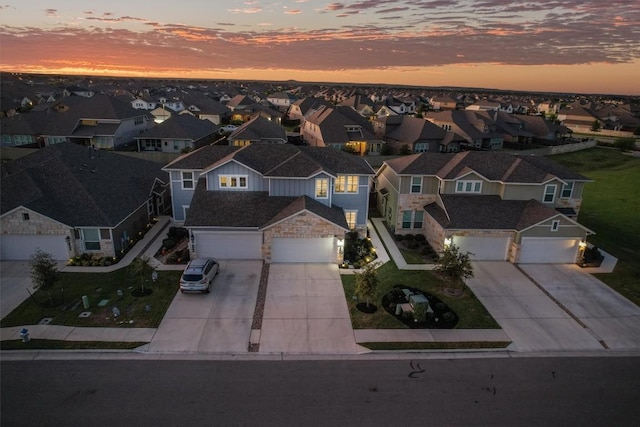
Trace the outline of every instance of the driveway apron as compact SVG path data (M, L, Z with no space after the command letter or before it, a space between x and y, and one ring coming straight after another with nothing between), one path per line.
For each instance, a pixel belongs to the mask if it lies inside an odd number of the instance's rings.
M467 284L512 340L512 349L516 351L562 351L585 350L603 350L598 340L561 308L520 271L513 265L507 262L474 262L474 278L468 280Z
M4 318L29 297L27 289L34 293L31 277L31 269L29 261L0 261L0 318Z
M220 261L220 272L214 280L213 288L211 294L177 294L167 312L149 346L149 352L174 352L247 353L262 265L262 261Z
M576 317L595 335L606 344L607 348L619 350L635 350L640 349L640 307L631 302L590 274L584 271L577 265L562 265L532 265L520 266L524 271Z
M358 352L337 264L281 264L277 263L270 266L268 284L260 337L260 352L275 353L354 354Z

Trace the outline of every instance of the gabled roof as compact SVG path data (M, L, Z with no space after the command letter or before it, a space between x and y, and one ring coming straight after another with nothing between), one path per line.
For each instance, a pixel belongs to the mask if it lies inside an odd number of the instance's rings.
M201 120L190 114L181 114L177 115L173 115L169 118L161 123L147 130L135 138L137 139L158 138L175 139L183 139L196 141L200 139L208 136L218 131L218 126L208 120Z
M269 196L267 192L207 191L205 180L199 179L185 222L185 227L207 227L264 229L303 211L310 212L347 230L348 226L342 209L335 207L328 207L306 196L287 197L283 196Z
M346 143L353 140L376 141L380 139L374 134L372 124L352 108L344 106L337 106L335 107L321 107L312 114L307 117L307 121L314 124L319 127L324 144L337 144ZM360 126L360 131L356 140L347 130L349 126Z
M240 149L239 147L216 145L207 145L181 156L164 166L163 170L202 170L214 164L231 153Z
M421 118L402 116L396 116L402 118L401 122L398 126L394 127L387 133L387 137L391 138L395 140L410 143L425 141L439 141L443 140L447 132L440 127L428 121Z
M259 115L240 126L229 135L228 139L231 140L260 141L276 141L284 143L287 142L287 137L285 129L276 123L262 116Z
M1 214L4 214L18 207L23 206L68 226L114 227L147 201L157 180L168 182L167 174L162 172L160 164L107 151L100 151L70 143L63 143L44 148L31 154L2 165L2 191L0 195Z
M542 183L557 178L561 180L590 181L589 179L561 165L546 157L531 155L521 156L503 152L475 151L469 151L458 153L423 153L400 157L385 162L397 175L430 175L449 180L456 179L473 171L492 181L516 183Z
M515 230L520 231L531 226L560 215L556 210L535 200L503 200L498 196L474 196L448 195L444 194L441 198L444 209L435 202L425 206L425 210L445 229L507 230Z

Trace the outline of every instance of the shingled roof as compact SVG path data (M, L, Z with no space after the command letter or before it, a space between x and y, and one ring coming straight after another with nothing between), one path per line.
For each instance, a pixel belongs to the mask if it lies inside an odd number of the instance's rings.
M406 156L386 161L387 165L399 175L429 175L436 176L442 179L455 179L473 171L492 181L519 183L542 183L554 178L574 180L589 181L589 179L563 166L544 156L521 156L503 152L469 151L458 153L423 153Z
M473 229L496 230L522 230L546 220L559 215L554 209L535 200L503 200L498 196L478 196L440 195L444 209L435 202L425 206L425 210L445 229ZM470 203L470 197L473 197L473 203Z
M161 170L160 164L107 151L100 151L70 143L64 143L50 146L23 157L2 165L2 191L0 195L0 213L4 214L18 207L23 206L66 225L77 227L114 227L136 210L148 200L157 180L168 182L167 174Z
M190 114L173 115L168 119L144 132L135 138L137 139L160 138L184 139L196 141L218 132L219 127L209 120L202 120Z

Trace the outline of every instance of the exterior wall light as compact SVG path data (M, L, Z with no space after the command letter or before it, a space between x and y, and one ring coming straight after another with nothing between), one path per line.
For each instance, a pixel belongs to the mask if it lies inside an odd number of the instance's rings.
M444 245L445 247L449 247L452 243L452 239L450 238L445 238L444 241Z

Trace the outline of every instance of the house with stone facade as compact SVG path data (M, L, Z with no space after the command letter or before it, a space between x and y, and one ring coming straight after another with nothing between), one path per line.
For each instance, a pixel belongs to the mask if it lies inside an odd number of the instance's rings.
M67 142L50 146L15 160L1 164L2 190L0 194L0 260L28 260L37 248L49 253L57 260L67 260L82 253L98 257L117 257L130 246L155 216L166 212L170 206L167 174L161 170L161 164L131 157L109 151L102 151Z
M420 153L385 161L374 178L377 206L391 231L397 234L423 234L434 249L440 252L446 245L453 244L470 253L475 260L508 260L515 263L574 263L591 231L577 222L584 185L589 179L542 156L520 156L502 152L468 151L459 153Z
M259 142L241 147L209 145L179 158L163 167L170 175L174 224L189 229L191 256L225 259L262 259L268 262L341 262L345 233L353 229L365 234L370 190L370 180L374 174L369 164L360 157L329 148L295 146L288 144L268 144Z

